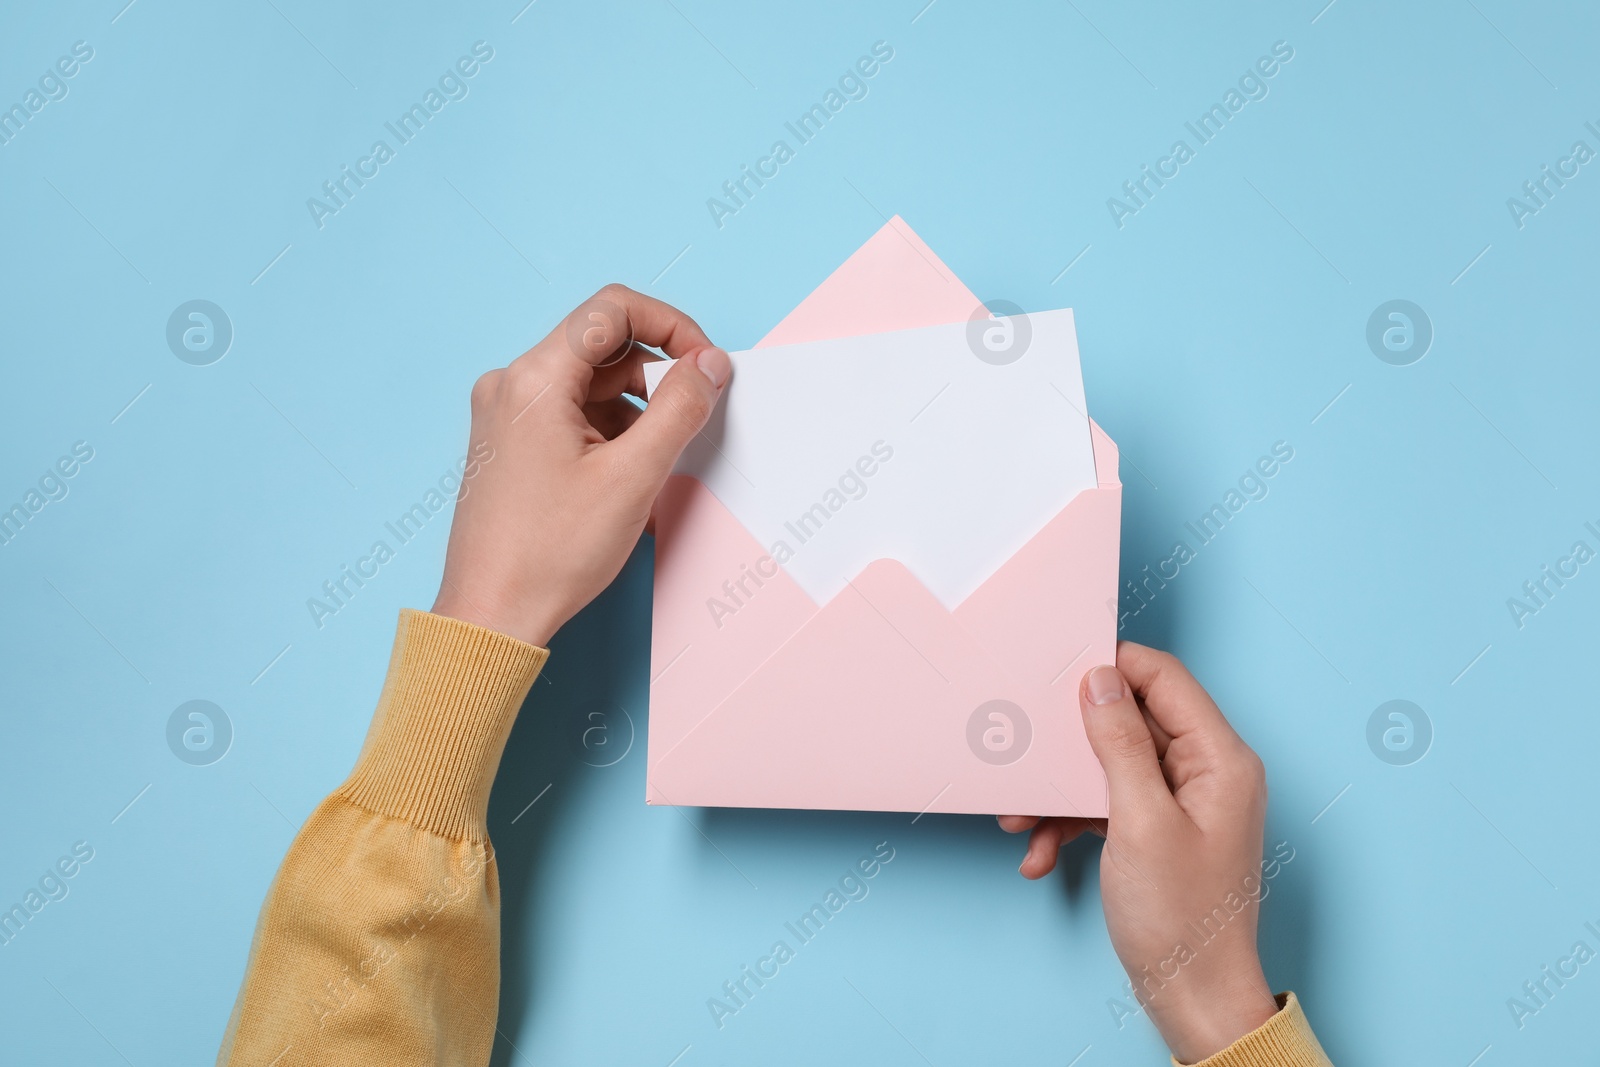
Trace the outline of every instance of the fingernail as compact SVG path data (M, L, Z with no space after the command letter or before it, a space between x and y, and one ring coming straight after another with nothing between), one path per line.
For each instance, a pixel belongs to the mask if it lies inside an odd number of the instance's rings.
M1090 702L1095 705L1107 705L1123 699L1125 692L1124 684L1119 672L1113 666L1101 665L1091 670L1087 677L1087 690Z
M695 359L695 367L719 390L726 382L731 372L731 360L726 352L718 348L709 348L698 353Z

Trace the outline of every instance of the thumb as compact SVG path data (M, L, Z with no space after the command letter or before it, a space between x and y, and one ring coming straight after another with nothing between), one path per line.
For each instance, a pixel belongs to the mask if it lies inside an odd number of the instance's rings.
M1094 667L1086 676L1080 690L1080 704L1087 736L1108 777L1112 819L1173 801L1161 769L1154 739L1131 691L1119 671L1112 665Z
M731 373L731 362L727 353L719 348L708 347L682 357L668 370L636 422L614 442L631 452L635 463L658 485L666 479L682 451L706 423Z

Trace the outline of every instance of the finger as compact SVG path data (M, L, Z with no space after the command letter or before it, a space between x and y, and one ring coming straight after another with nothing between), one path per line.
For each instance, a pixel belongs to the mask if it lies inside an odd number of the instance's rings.
M611 364L615 357L628 351L634 342L663 350L676 359L712 343L694 320L675 307L615 283L605 287L578 306L546 340L556 342L555 351L594 367Z
M1027 851L1018 869L1022 876L1031 880L1041 878L1050 873L1056 865L1063 837L1063 827L1058 820L1050 819L1035 827L1029 839Z
M997 816L998 825L1008 833L1017 833L1032 829L1041 821L1041 817L1033 816L1021 816L1010 815L1006 816Z
M648 363L661 361L662 357L657 353L635 342L631 342L629 350L604 366L595 368L588 389L587 399L592 402L612 399L627 394L645 398L644 366Z
M1147 726L1150 730L1157 749L1158 758L1164 760L1172 739L1171 735L1166 732L1150 713L1148 709L1141 705L1141 709Z
M652 496L665 481L681 452L706 423L731 373L731 360L722 349L708 347L678 359L664 377L641 416L629 430L609 446L631 467L640 472L652 487Z
M1018 871L1028 879L1037 879L1050 873L1056 865L1060 849L1078 837L1090 827L1090 820L1071 817L1052 817L1041 822L1030 836L1027 852Z
M1237 741L1238 737L1208 693L1175 656L1124 640L1118 644L1117 665L1156 723L1172 737L1194 734L1211 735L1217 738Z
M1092 748L1103 766L1108 779L1111 811L1116 814L1141 812L1154 813L1174 803L1161 769L1154 739L1134 696L1117 668L1101 665L1088 672L1080 688L1080 702L1086 732Z
M614 440L635 423L642 414L640 409L625 399L616 398L585 404L583 411L590 424L608 440Z

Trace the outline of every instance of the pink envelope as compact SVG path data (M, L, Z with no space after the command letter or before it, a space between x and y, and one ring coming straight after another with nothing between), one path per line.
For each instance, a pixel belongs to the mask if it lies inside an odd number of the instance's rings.
M1106 780L1083 732L1077 694L1082 675L1094 665L1114 662L1121 493L1116 446L1098 426L1090 423L1098 487L1084 490L952 612L948 610L898 561L879 558L827 604L816 604L780 569L733 616L715 620L705 607L706 594L765 555L765 549L698 479L674 474L658 499L646 799L651 804L962 813L1106 816ZM898 216L884 226L758 344L763 347L966 321L980 302Z

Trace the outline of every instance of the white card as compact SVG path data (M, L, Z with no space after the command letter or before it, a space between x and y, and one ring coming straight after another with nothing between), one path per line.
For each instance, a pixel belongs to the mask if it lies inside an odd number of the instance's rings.
M711 421L684 453L675 470L699 478L818 604L828 602L866 566L881 557L899 560L950 610L957 606L1082 491L1097 484L1072 311L1065 309L973 324L961 323L731 353L734 374ZM654 390L670 363L646 365L647 392Z

